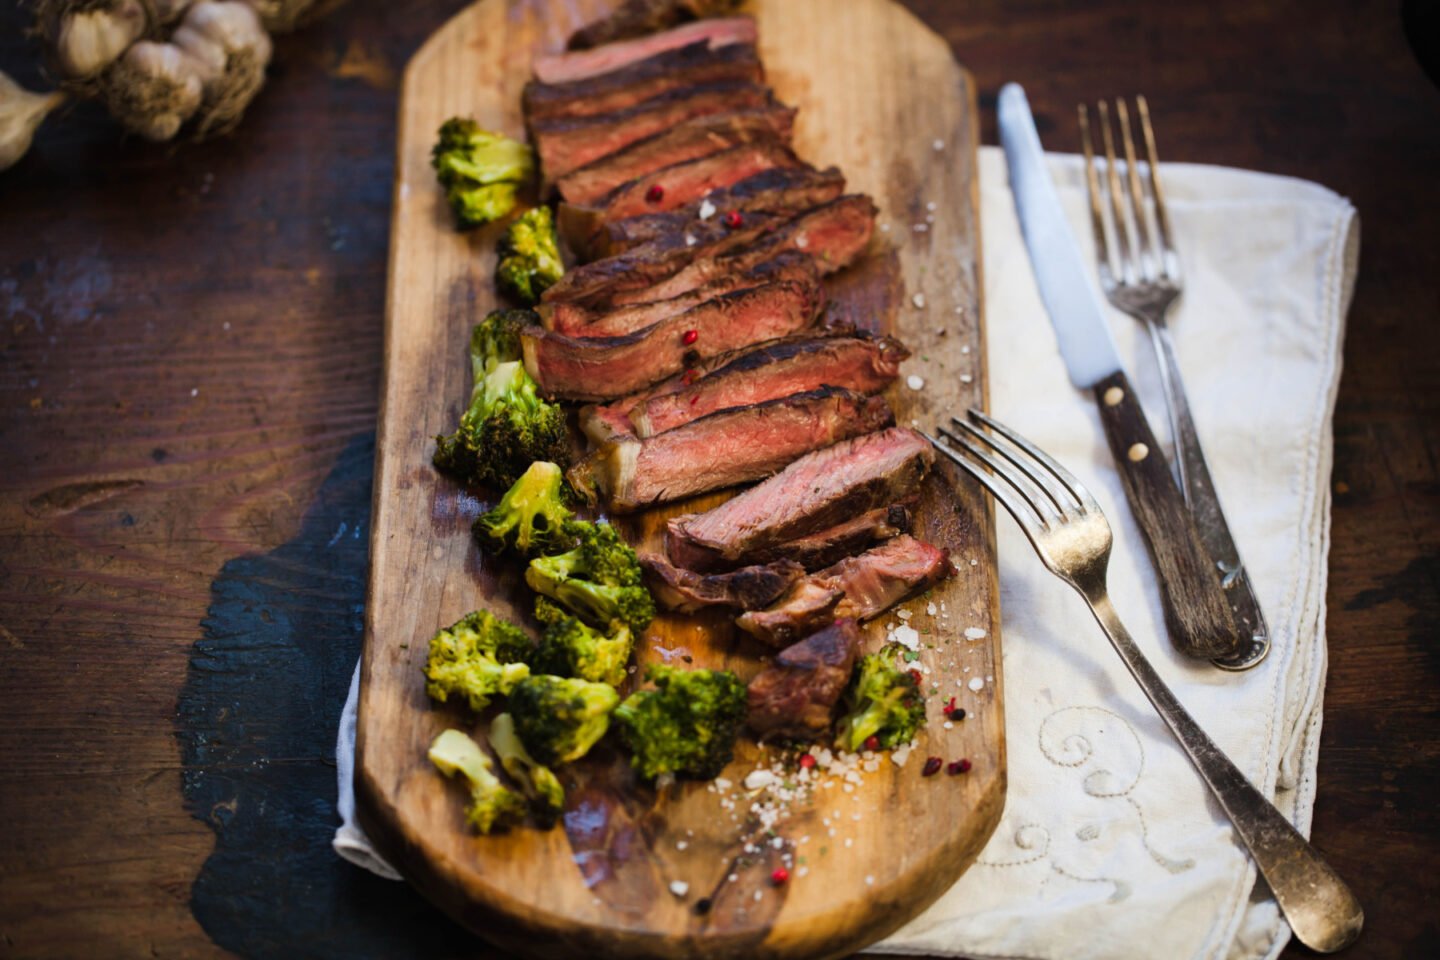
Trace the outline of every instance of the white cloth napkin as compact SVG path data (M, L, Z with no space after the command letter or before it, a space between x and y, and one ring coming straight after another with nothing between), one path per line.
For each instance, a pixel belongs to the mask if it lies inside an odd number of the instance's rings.
M1312 183L1255 173L1190 165L1164 165L1165 186L1186 284L1170 320L1198 428L1231 527L1269 620L1274 646L1266 662L1244 674L1226 673L1175 655L1165 637L1154 574L1126 501L1090 396L1070 386L1018 230L1002 152L985 147L980 160L986 318L992 411L1068 466L1096 494L1116 533L1109 588L1124 622L1178 696L1231 758L1305 832L1314 797L1326 654L1323 634L1332 450L1331 420L1339 377L1343 330L1358 258L1358 219L1348 201ZM1045 570L1016 526L1002 512L998 518L1009 786L1004 818L974 866L934 906L871 951L1028 960L1156 957L1237 960L1277 956L1290 934L1270 899L1252 897L1257 875L1206 788L1112 651L1080 598ZM352 821L355 689L352 684L337 743L341 825L334 842L338 855L383 875L396 876ZM1158 437L1167 437L1168 423L1148 340L1137 322L1112 310L1111 328ZM1078 241L1092 254L1079 158L1053 155L1050 166Z

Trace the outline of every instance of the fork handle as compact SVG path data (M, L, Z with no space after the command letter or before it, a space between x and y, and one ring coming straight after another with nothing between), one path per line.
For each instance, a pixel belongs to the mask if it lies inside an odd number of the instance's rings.
M1237 656L1243 647L1220 581L1209 558L1194 521L1173 478L1134 391L1122 369L1094 385L1105 432L1120 473L1128 501L1144 535L1158 578L1168 632L1174 646L1185 655L1208 660Z
M1102 584L1076 584L1124 664L1174 735L1224 810L1269 886L1297 938L1306 946L1323 953L1337 952L1355 941L1363 926L1363 910L1352 892L1312 846L1251 783L1199 726L1145 657L1119 619Z

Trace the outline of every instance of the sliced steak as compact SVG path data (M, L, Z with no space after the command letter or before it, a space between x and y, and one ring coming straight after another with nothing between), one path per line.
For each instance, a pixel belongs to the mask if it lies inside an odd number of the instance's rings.
M743 273L730 274L680 296L666 300L633 304L607 310L595 310L573 303L562 302L540 305L537 311L546 329L578 337L603 337L620 336L640 330L687 310L715 297L777 281L788 280L819 284L819 274L810 258L791 254L765 263Z
M528 121L589 116L627 109L670 90L691 86L728 81L759 84L764 82L764 71L754 46L749 44L733 44L714 49L703 39L686 46L662 52L624 68L594 78L558 84L548 84L532 80L522 91L522 106Z
M644 440L623 436L604 446L568 473L571 485L583 494L599 489L613 512L626 512L760 479L774 473L804 454L893 423L893 415L883 398L867 397L839 388L828 387L749 406L724 410L681 427Z
M817 582L811 577L806 577L793 585L782 598L769 608L744 613L736 619L737 626L760 642L777 649L785 648L805 636L823 628L834 621L836 608L844 598L843 591L833 586Z
M550 182L584 165L693 117L732 111L762 108L775 103L769 89L761 85L738 82L722 82L669 90L625 110L577 118L527 119L530 141L536 148L545 179Z
M759 141L658 170L618 188L604 199L598 212L605 221L615 221L648 213L662 213L699 203L709 194L728 188L757 174L778 169L788 170L801 168L803 164L787 146L776 141Z
M835 526L869 510L891 505L913 493L936 456L925 436L907 428L893 428L840 443L797 460L779 474L703 514L676 517L667 523L666 552L674 564L702 572L731 567L757 553Z
M817 283L779 281L717 297L630 335L605 338L575 338L534 327L523 332L522 343L526 368L546 396L566 399L605 400L636 392L681 371L693 358L704 360L755 343L787 336L811 326L823 305L823 287Z
M745 613L735 621L740 628L765 643L779 647L815 629L827 617L870 619L915 591L941 581L953 571L946 550L902 534L858 556L849 557L795 584L776 604L764 610Z
M901 343L891 338L840 337L795 341L763 346L743 355L674 392L654 397L636 407L629 416L638 437L656 435L725 408L756 403L828 385L842 387L864 394L879 393L898 376L900 362L910 354Z
M768 140L789 144L792 135L795 109L776 103L755 109L702 115L685 121L651 137L638 141L623 149L591 162L559 178L555 183L560 195L567 203L581 206L596 203L616 188L656 170L747 143Z
M805 569L793 561L783 560L768 564L743 567L731 572L705 575L675 567L659 555L641 553L638 560L647 573L647 582L656 601L665 610L683 613L693 613L705 608L719 606L749 610L764 608L775 602L794 583L805 575Z
M568 41L567 47L573 51L586 50L628 39L639 38L688 22L732 13L740 6L741 0L624 0L616 9L573 33Z
M713 48L735 43L754 44L757 39L756 23L748 16L720 19L707 19L665 31L588 50L536 57L533 63L533 70L537 79L543 83L556 84L586 79L621 69L665 51L687 46L698 41L705 41Z
M818 170L803 166L778 166L753 174L727 188L718 190L669 213L646 213L607 223L604 211L593 211L583 220L572 213L568 216L570 241L588 257L612 256L669 235L694 234L704 220L733 211L740 213L761 212L793 215L829 202L843 194L845 179L837 168ZM562 207L562 222L566 220L566 208ZM662 179L664 170L653 175Z
M751 680L748 686L748 725L759 735L812 739L828 734L836 705L850 681L860 642L860 633L855 620L841 619L781 651L769 666Z
M755 552L756 561L770 562L780 559L791 559L811 571L823 569L846 557L862 552L877 543L911 531L911 509L918 497L912 497L903 502L866 511L831 528Z

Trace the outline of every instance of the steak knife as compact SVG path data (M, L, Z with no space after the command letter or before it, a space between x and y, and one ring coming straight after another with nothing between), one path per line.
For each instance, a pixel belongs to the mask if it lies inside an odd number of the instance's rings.
M1012 82L1001 89L998 105L999 130L1019 220L1041 296L1054 327L1071 381L1079 388L1093 391L1110 448L1116 461L1128 501L1144 535L1159 582L1167 627L1173 646L1186 655L1204 659L1231 658L1242 652L1242 641L1219 578L1126 374L1077 244L1062 211L1059 198L1049 174L1024 89Z

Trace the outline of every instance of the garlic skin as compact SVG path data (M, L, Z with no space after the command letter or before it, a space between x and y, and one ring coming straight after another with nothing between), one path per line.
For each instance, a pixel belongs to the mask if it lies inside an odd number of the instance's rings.
M173 138L182 126L200 107L203 97L203 85L196 63L175 44L140 41L130 47L105 78L104 98L112 116L130 131L152 141L164 141Z
M35 93L23 88L0 70L0 173L14 165L28 151L35 132L50 112L62 104L66 98L64 93L56 91L46 94Z
M272 43L252 6L237 0L202 0L190 8L172 37L172 43L186 53L203 83L204 101L199 113L198 134L202 137L212 132L222 132L233 126L264 84L264 72L272 53Z
M140 0L115 0L80 10L72 9L54 14L53 27L50 32L56 64L65 77L72 80L84 80L95 76L113 63L136 41L145 33L148 25L146 10Z

